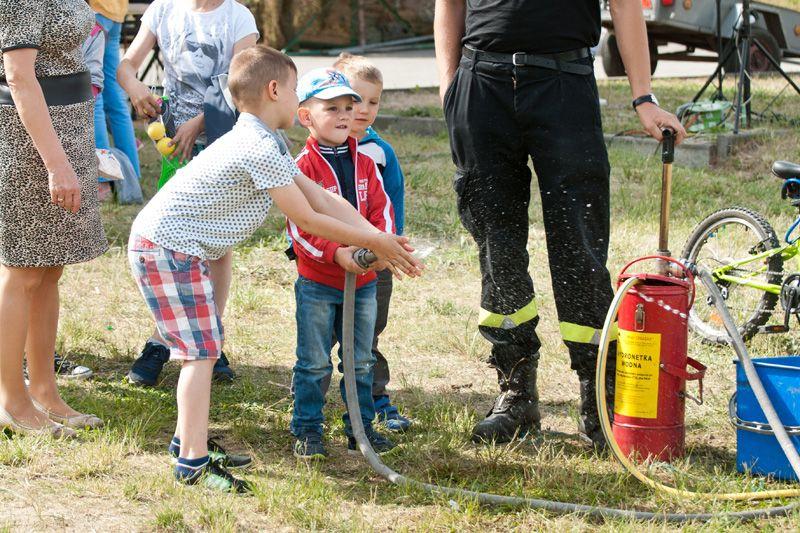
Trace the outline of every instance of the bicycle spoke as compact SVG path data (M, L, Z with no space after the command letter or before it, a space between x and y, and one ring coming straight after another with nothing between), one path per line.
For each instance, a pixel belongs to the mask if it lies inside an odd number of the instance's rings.
M745 283L770 284L783 274L769 268L772 256L764 257L748 262L748 258L761 254L774 246L772 237L749 221L747 216L741 216L732 209L715 221L712 214L710 225L706 229L702 238L691 250L689 259L696 264L718 274L717 285L734 320L741 328L744 324L757 322L762 324L773 313L772 309L764 309L761 303L766 294L764 290L746 285ZM710 303L707 290L698 283L696 301L691 312L691 322L701 335L707 338L723 338L728 336L716 307Z

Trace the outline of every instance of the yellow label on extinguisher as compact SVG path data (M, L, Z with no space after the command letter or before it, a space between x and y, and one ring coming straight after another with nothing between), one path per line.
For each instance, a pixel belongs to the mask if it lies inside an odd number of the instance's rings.
M616 364L616 375L614 412L624 416L651 419L657 418L661 337L661 333L648 333L619 330Z

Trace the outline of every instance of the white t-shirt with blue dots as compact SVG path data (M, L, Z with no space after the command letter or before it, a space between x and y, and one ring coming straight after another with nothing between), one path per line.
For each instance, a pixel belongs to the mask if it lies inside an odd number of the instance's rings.
M141 236L167 249L211 260L220 258L233 246L251 236L264 221L272 204L269 189L286 186L295 182L293 178L301 173L291 156L283 140L254 115L243 112L232 130L218 139L180 170L151 200L140 212L132 225L131 233Z

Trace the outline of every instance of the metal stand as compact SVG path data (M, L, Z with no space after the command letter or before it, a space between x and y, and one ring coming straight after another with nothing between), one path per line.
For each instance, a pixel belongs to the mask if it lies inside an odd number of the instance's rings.
M741 22L736 30L736 37L730 41L724 54L722 49L721 14L721 0L716 0L717 20L718 65L692 100L692 104L698 101L716 78L717 90L712 100L724 100L723 90L723 65L728 62L734 52L738 52L740 61L735 102L734 134L739 134L742 118L742 104L745 108L745 116L744 127L749 128L751 124L751 93L750 54L751 48L754 44L764 55L773 67L793 88L800 96L800 88L782 68L780 64L760 42L753 39L751 28L751 7L750 0L743 0L742 5ZM738 40L739 48L735 47Z
M702 96L715 79L717 80L716 92L712 98L712 101L724 100L723 87L723 66L729 59L735 48L733 40L730 44L723 52L721 21L721 0L716 0L716 21L717 43L718 62L715 70L707 79L703 86L693 98L692 103L696 103Z
M743 0L742 19L739 32L740 38L740 45L739 54L740 64L738 86L736 101L734 123L734 134L738 134L740 128L741 118L741 108L743 101L746 109L746 127L749 128L751 124L751 104L750 100L751 94L750 71L750 42L752 38L750 18L750 5L749 0ZM767 53L770 61L774 63L774 59Z

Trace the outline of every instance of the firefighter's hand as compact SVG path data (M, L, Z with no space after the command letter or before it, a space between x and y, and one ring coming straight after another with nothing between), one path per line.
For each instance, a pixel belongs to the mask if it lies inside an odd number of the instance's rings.
M439 92L440 100L444 105L444 98L447 91L450 85L453 81L455 77L456 72L454 71L451 73L445 73L440 76Z
M353 259L353 254L360 248L356 246L350 246L348 247L341 247L336 250L334 257L334 262L346 271L359 275L367 274L367 271L359 266Z
M649 135L659 141L662 141L662 129L669 128L675 132L675 144L678 145L684 140L687 134L683 126L675 115L659 107L652 103L647 102L639 105L636 109L639 119L645 130Z

